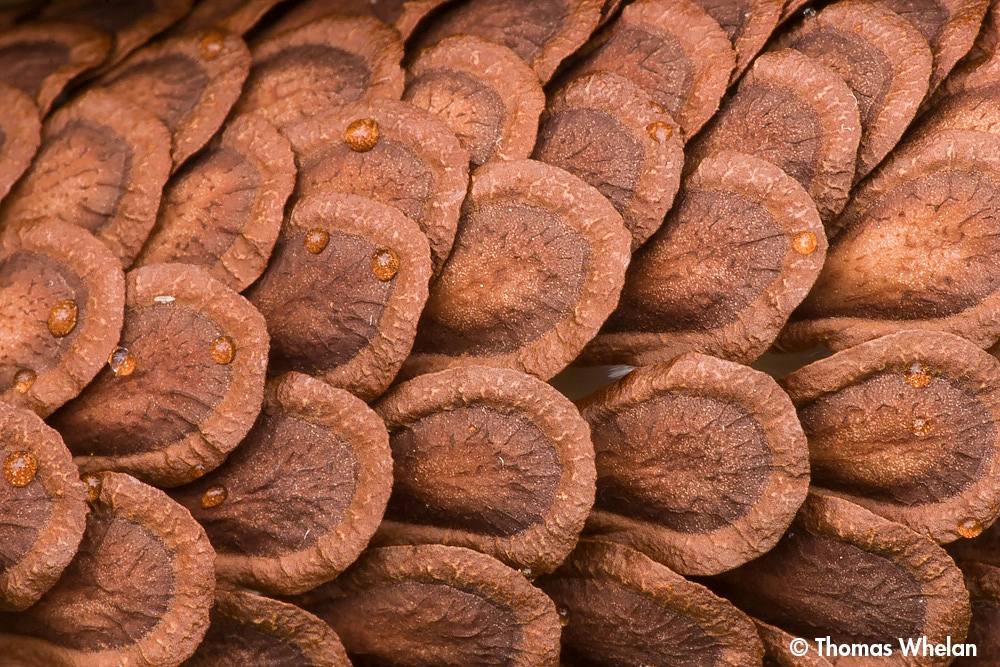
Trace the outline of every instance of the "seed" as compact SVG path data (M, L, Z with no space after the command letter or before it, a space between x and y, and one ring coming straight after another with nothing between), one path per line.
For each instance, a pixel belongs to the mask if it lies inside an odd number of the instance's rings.
M646 128L647 132L652 139L661 144L667 141L672 136L673 128L668 124L660 121L656 121L649 124Z
M928 370L921 365L920 362L914 362L905 375L906 382L913 388L924 388L929 384L932 378Z
M812 232L801 232L793 238L793 248L798 254L807 255L815 251L817 244L817 238Z
M123 377L130 375L135 371L137 363L135 356L125 347L117 346L108 357L108 363L111 369L116 376Z
M306 250L313 254L319 254L327 247L330 238L329 233L321 229L311 229L306 233L304 243Z
M12 486L20 488L28 485L34 478L37 472L38 466L38 460L31 452L20 451L12 453L8 456L4 463L4 475L6 479Z
M37 378L36 373L29 369L20 369L15 374L13 380L13 387L14 391L20 394L24 394L28 392Z
M397 274L400 267L400 260L398 255L393 249L383 248L376 251L372 257L371 263L372 271L379 280L384 281L389 281Z
M76 327L78 316L78 308L76 304L73 300L63 300L56 304L50 311L48 318L48 327L53 336L60 337L64 337L70 334Z
M234 341L228 336L223 335L214 339L211 344L211 355L214 361L221 365L228 365L233 361L236 352Z
M354 151L359 152L366 152L372 150L378 142L380 134L378 123L374 119L366 118L353 121L347 128L344 135L345 140L350 148Z
M207 60L213 60L219 56L223 51L224 37L221 33L214 31L205 36L201 41L200 46L203 57Z
M202 508L207 509L215 507L219 505L225 501L227 497L227 490L222 485L216 485L208 488L203 494L200 501Z
M973 518L967 518L959 522L957 529L958 532L962 537L970 539L979 536L983 531L983 526L979 521Z

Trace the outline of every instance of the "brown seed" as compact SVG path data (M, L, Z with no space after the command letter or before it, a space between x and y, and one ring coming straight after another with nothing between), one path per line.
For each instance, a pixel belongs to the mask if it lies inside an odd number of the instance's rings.
M202 38L200 45L201 52L204 58L208 60L214 60L222 53L224 44L224 35L216 31L212 31Z
M137 361L135 357L127 348L118 346L114 349L108 359L108 363L111 369L116 376L123 377L131 375L136 370Z
M60 337L64 337L70 334L76 328L78 317L78 307L74 301L68 299L59 302L51 309L48 318L48 327L53 336Z
M20 488L28 485L35 477L38 467L38 460L31 452L19 451L13 453L8 456L4 463L4 477L12 486Z
M306 234L304 244L306 249L313 254L319 254L326 248L329 242L330 236L327 231L320 229L311 229Z
M101 478L96 475L85 475L82 479L87 488L88 498L88 502L93 503L98 501L100 494L102 485Z
M650 137L659 143L664 143L672 136L673 128L667 123L659 121L648 124L646 130Z
M374 119L366 118L356 120L350 123L345 131L344 138L348 145L353 151L360 152L366 152L372 150L378 142L379 138L379 125Z
M15 374L13 380L13 387L15 392L22 394L24 394L28 392L37 378L37 376L35 372L29 369L20 369Z
M228 493L225 487L220 485L216 485L208 488L201 497L200 502L202 508L207 509L219 506L226 500Z
M959 522L957 529L959 534L964 538L971 539L977 537L982 533L984 528L980 522L973 518L967 518Z
M932 377L928 370L918 362L914 362L905 375L906 383L914 388L925 388L930 382Z
M228 336L223 335L214 339L211 344L211 356L216 363L223 365L228 365L234 360L236 353L236 348L233 339Z
M816 236L811 232L801 232L794 237L793 242L793 247L796 252L803 255L808 255L815 251L818 244Z
M372 270L376 277L383 282L391 280L397 273L400 267L400 259L397 253L393 250L389 248L381 248L374 253L372 257L371 264Z
M30 165L40 143L40 122L37 108L30 97L17 88L0 83L0 107L5 110L4 117L0 122L0 131L6 136L17 140L6 140L0 144L0 198L6 196L13 185Z

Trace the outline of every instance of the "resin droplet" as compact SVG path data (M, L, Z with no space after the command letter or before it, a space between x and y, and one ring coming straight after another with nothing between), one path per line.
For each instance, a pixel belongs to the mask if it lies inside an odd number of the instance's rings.
M905 377L907 384L914 388L924 388L931 382L931 376L927 369L922 366L919 362L914 362L906 373Z
M214 361L221 365L228 365L233 361L236 351L234 341L228 336L223 335L214 339L211 344L211 355Z
M203 464L197 464L193 469L193 474L195 478L199 478L203 476L208 471Z
M88 495L88 501L92 503L96 502L99 498L102 486L100 478L94 475L88 475L82 478L82 480L87 487Z
M226 500L227 494L226 488L220 485L216 485L208 488L203 494L201 498L201 506L205 509L216 507Z
M479 427L473 425L469 425L467 430L470 435L474 435L480 431Z
M223 52L224 36L220 32L213 31L202 39L200 45L202 55L207 60L213 60L219 56Z
M321 229L313 229L306 232L304 244L307 251L313 254L319 254L327 247L330 238L329 233Z
M372 257L371 263L372 271L379 280L384 281L389 281L397 274L400 267L400 260L398 254L392 249L383 248L376 251Z
M801 232L794 237L792 245L794 250L798 253L804 255L808 255L815 251L818 242L816 236L810 232Z
M663 114L666 113L666 109L658 103L654 101L650 101L649 104L652 109L657 113Z
M815 10L811 7L807 7L803 10L803 14L805 18L810 19L814 18L817 14Z
M109 356L108 363L115 375L121 377L130 375L136 370L137 361L135 357L127 348L119 346L115 348Z
M530 567L524 567L519 570L524 577L530 582L534 581L536 577Z
M667 141L672 136L673 128L668 124L660 121L656 121L646 126L647 132L651 138L661 144Z
M558 606L557 611L562 627L566 627L570 621L570 608L563 606Z
M48 318L48 327L53 336L60 337L64 337L70 334L76 327L78 315L78 308L75 302L71 300L65 300L56 304L50 311Z
M931 430L930 420L918 418L913 420L911 427L913 434L919 436L925 436L929 434Z
M964 538L970 539L979 536L983 531L983 526L978 520L971 518L967 518L958 523L957 532Z
M27 393L33 385L37 377L36 373L29 369L20 369L15 374L13 380L13 388L16 393L23 394Z
M27 486L34 478L37 472L38 466L38 460L34 455L28 452L21 451L10 454L4 462L4 476L11 485L19 488Z
M378 142L380 133L378 123L373 119L366 118L353 121L347 128L344 135L345 140L350 148L354 151L359 152L366 152L372 150Z

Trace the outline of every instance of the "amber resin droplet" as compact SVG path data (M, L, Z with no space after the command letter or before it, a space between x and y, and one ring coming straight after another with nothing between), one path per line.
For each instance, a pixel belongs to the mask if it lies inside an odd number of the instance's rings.
M358 152L366 152L372 150L378 142L379 138L379 125L374 119L366 118L353 121L348 125L344 135L345 141L352 150Z
M221 365L228 365L234 360L236 352L234 340L228 336L223 335L214 339L211 344L211 355L214 361Z
M10 454L5 461L3 469L5 478L12 486L20 488L28 485L34 478L37 472L38 466L38 461L36 457L29 452L20 451Z
M220 32L213 31L207 35L201 40L200 49L203 56L206 60L214 60L222 53L224 44L224 37Z
M227 490L222 485L216 485L208 488L201 497L201 506L205 509L216 507L225 501L227 497Z
M913 420L911 427L913 434L919 436L925 436L929 434L931 430L931 425L929 420L918 418Z
M815 251L818 244L816 236L810 232L801 232L794 237L793 242L793 247L796 252L803 255L808 255Z
M373 272L378 279L384 282L392 279L398 273L400 266L400 259L397 253L391 249L383 248L376 251L372 257L371 265Z
M570 621L570 608L563 606L557 606L557 613L559 617L561 626L564 627L568 626Z
M311 229L306 234L304 244L306 249L313 254L319 254L327 247L330 237L327 231L320 229Z
M78 316L78 308L75 302L71 300L65 300L56 304L50 311L48 318L48 327L53 336L60 337L64 337L70 334L76 327Z
M109 366L116 376L122 377L130 375L135 371L137 363L135 356L126 348L120 346L115 348L109 356L108 361Z
M647 132L651 138L661 144L669 140L673 132L673 128L667 123L660 121L656 121L649 124L646 128Z
M924 388L931 382L931 376L927 369L922 366L919 362L914 362L908 371L905 376L907 384L914 388Z
M102 486L101 479L95 475L87 475L82 478L82 480L87 487L88 495L88 502L94 503L99 499Z
M20 394L24 394L28 392L34 383L37 377L36 373L29 369L20 369L15 374L13 380L13 387L14 391Z
M967 518L958 523L957 532L964 538L971 539L977 537L982 533L984 529L981 523L977 520L973 518Z

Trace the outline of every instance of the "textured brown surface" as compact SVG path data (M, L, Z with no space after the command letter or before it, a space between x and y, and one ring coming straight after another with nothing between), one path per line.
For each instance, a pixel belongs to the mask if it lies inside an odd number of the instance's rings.
M0 564L0 609L7 611L22 610L35 603L57 580L74 555L83 535L85 526L87 490L78 477L78 472L58 433L44 424L37 416L26 410L0 404L0 459L5 465L4 476L0 478ZM31 458L37 465L31 479L19 478L7 463L12 457Z
M535 74L514 52L506 47L473 36L461 35L448 38L421 51L407 69L407 84L403 100L437 115L456 135L475 166L494 160L515 160L528 158L535 143L539 118L545 106L545 95Z
M32 607L18 614L0 614L0 650L29 653L35 659L27 664L96 666L125 664L146 667L174 667L192 655L207 630L215 585L213 566L215 555L203 530L186 511L161 492L121 473L98 474L86 530L78 553L55 586Z
M244 115L233 119L218 138L186 168L175 176L166 187L156 225L136 261L137 266L167 262L187 263L202 266L215 278L237 291L245 289L263 273L280 231L286 203L295 185L296 168L289 142L264 119L255 115Z
M611 71L626 77L645 90L682 128L685 140L693 136L717 110L735 64L734 55L730 41L718 24L692 0L639 0L628 5L616 22L604 30L587 48L588 56L572 67L568 76L573 77L601 70Z
M468 185L469 156L447 125L436 116L413 105L392 100L376 100L345 105L285 129L297 158L299 174L296 196L304 196L336 192L363 197L395 207L419 225L429 241L435 275L439 273L452 248L461 207ZM378 128L378 138L373 147L365 151L355 150L345 139L345 134L353 122L373 120Z
M587 427L571 403L551 387L533 377L505 369L469 367L425 375L397 386L375 406L390 431L396 481L384 522L375 539L375 543L440 543L477 549L533 575L552 571L571 552L593 502L594 480L593 448Z
M790 649L792 640L796 638L781 629L752 618L756 627L758 635L763 644L765 654L763 667L832 667L832 663L824 657L816 654L815 643L809 645L808 652L803 657L792 654Z
M811 493L791 528L775 549L742 567L720 576L712 585L748 613L799 638L831 637L834 643L880 644L895 638L926 637L928 643L944 643L948 636L953 644L964 641L970 618L969 596L962 583L962 575L947 554L931 540L845 500ZM951 657L912 657L897 663L914 666L950 664ZM836 665L850 667L871 665L871 657L839 657ZM898 650L893 650L896 660L902 658Z
M316 617L293 605L246 592L217 590L211 617L211 625L195 655L183 663L183 667L287 667L293 665L304 667L352 667L343 647L332 628Z
M564 626L562 632L563 661L578 667L637 665L669 665L673 667L749 667L761 665L763 650L751 620L725 600L628 547L585 539L557 572L538 583L555 602Z
M857 189L850 205L836 223L840 231L831 244L824 268L812 291L781 336L782 347L802 350L820 343L836 351L884 335L908 329L937 330L957 334L984 348L1000 338L1000 294L996 293L999 277L992 256L998 251L996 207L1000 193L1000 138L980 132L944 130L895 150L884 165Z
M41 14L42 18L88 26L114 35L114 42L109 55L100 70L105 72L122 61L131 53L183 17L191 8L193 0L103 0L99 3L92 0L55 0L46 7Z
M57 413L53 422L63 435L83 472L110 470L127 471L162 486L175 486L193 480L219 465L252 427L261 405L269 340L263 318L247 301L197 267L179 264L161 264L141 268L127 273L124 327L119 346L126 349L135 365L131 373L117 375L110 365L104 368L80 396ZM229 336L236 350L232 363L220 364L211 355L212 342L220 336Z
M706 127L703 133L688 147L686 171L694 168L702 160L722 150L739 151L772 162L800 183L811 195L824 222L828 222L845 207L853 180L861 131L857 101L851 90L839 75L806 55L789 48L766 53L758 58L740 82L736 92Z
M253 28L268 11L284 0L200 0L194 8L182 21L171 28L170 34L174 35L186 33L191 33L214 28L237 35L243 35Z
M258 283L249 290L248 297L265 316L272 341L271 372L297 371L316 375L369 401L384 392L396 375L413 344L418 316L427 299L431 262L427 243L416 224L392 207L358 197L333 193L322 196L303 198L292 211L274 251L270 267ZM397 272L386 281L374 273L373 258L382 250L392 250L400 262ZM310 245L314 234L328 241L319 248Z
M452 255L433 288L422 318L414 353L403 367L410 376L451 366L484 365L515 368L547 380L566 366L595 334L617 302L628 260L631 237L614 207L593 188L563 170L533 160L485 165L475 171Z
M429 545L388 547L368 551L343 576L295 600L335 628L354 664L384 667L437 667L441 665L476 665L484 667L554 667L558 666L560 622L552 602L520 574L488 556L459 547Z
M399 64L403 54L402 44L397 33L374 18L331 16L264 39L253 47L253 65L242 96L236 106L237 113L257 112L281 129L295 122L308 119L335 106L356 101L380 98L399 99L403 93L404 77Z
M736 57L736 66L731 77L731 84L743 73L776 29L783 9L782 0L694 0L715 20L726 33L732 42Z
M996 661L996 656L1000 655L1000 568L980 563L959 563L964 575L966 587L969 591L972 610L972 618L967 642L977 647L977 657L960 658L953 663L956 667L987 667Z
M0 82L20 89L34 99L42 116L46 115L63 88L77 75L99 65L105 60L111 46L111 39L102 32L86 26L52 22L23 24L0 33L0 62L5 63L0 73Z
M300 27L323 17L333 14L344 16L372 16L393 27L399 32L403 40L407 40L422 19L449 0L338 0L335 4L328 0L304 0L299 3L266 31L269 36Z
M601 333L585 350L581 361L588 364L623 363L638 365L664 362L686 351L696 351L748 364L766 351L795 307L805 298L822 268L827 242L813 201L797 182L773 165L751 156L724 152L703 161L698 170L686 180L672 212L658 232L633 258L617 311L612 314ZM803 254L795 248L802 239L816 242L811 252Z
M971 343L950 334L916 330L890 335L858 346L813 363L785 377L782 382L794 402L809 441L814 484L943 543L960 538L964 523L981 527L992 524L1000 513L1000 362Z
M2 401L32 410L44 417L78 394L98 373L117 342L122 327L125 296L125 283L119 262L102 244L85 231L71 225L50 221L30 224L6 232L0 240L0 395ZM76 323L66 336L54 336L49 324L51 311L66 300L76 305Z
M102 78L97 86L150 111L166 125L173 137L172 157L174 170L206 144L220 127L239 96L250 69L250 53L245 43L238 36L211 30L168 39L145 47Z
M918 29L930 45L934 59L933 70L930 80L930 90L934 91L962 56L966 54L973 44L988 6L989 0L874 0L879 4L902 16Z
M683 148L680 129L669 115L658 110L649 95L626 78L610 72L597 72L575 79L550 97L534 154L535 159L566 169L600 191L618 210L632 235L632 251L636 250L659 228L677 193L683 161Z
M5 111L0 117L0 201L8 194L11 188L29 166L40 144L41 124L37 108L29 96L17 89L0 83L0 105Z
M463 34L473 35L508 47L530 66L543 84L549 81L562 61L579 49L585 43L597 26L603 5L603 0L537 0L533 2L509 2L505 0L465 0L447 6L419 38L417 48L433 44L447 37Z
M42 145L30 169L4 202L0 214L7 225L39 218L51 218L82 227L102 241L126 268L130 266L153 226L171 164L170 154L171 138L168 129L151 113L108 93L90 92L56 111L45 124Z
M392 485L392 464L388 436L381 419L358 398L306 375L290 373L268 381L262 412L255 426L222 466L195 482L171 492L174 499L184 505L205 528L218 554L216 567L219 579L255 590L281 594L298 594L331 580L358 557L381 520ZM205 493L220 486L224 491L224 501L206 508Z
M855 183L869 173L897 143L926 95L932 66L931 52L920 32L906 20L890 10L866 0L845 0L825 8L813 18L803 21L779 39L778 45L798 50L830 68L842 76L857 98L862 131L854 177Z
M809 481L809 451L792 404L770 377L740 365L697 354L687 354L668 364L642 368L577 403L591 428L597 459L598 480L595 507L588 520L587 532L637 549L684 575L711 575L737 567L774 547L806 497Z

